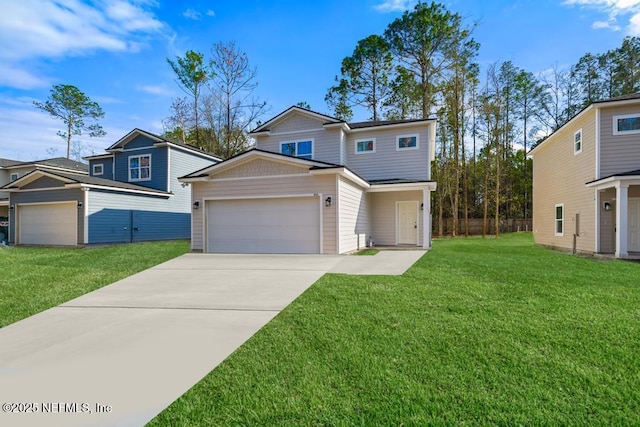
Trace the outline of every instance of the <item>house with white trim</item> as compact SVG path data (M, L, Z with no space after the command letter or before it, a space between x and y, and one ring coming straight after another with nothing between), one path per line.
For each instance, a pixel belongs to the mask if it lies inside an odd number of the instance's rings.
M533 229L535 242L542 245L589 254L610 254L618 258L630 258L640 255L640 94L635 93L592 103L530 151L533 158Z
M432 119L348 123L342 120L302 108L293 106L264 123L249 134L256 142L255 148L226 160L181 177L179 181L191 185L193 210L191 242L193 251L224 253L306 253L339 254L351 252L370 245L431 248L430 198L437 185L431 178L431 163L434 158L436 120Z
M122 243L157 240L188 239L191 234L191 189L181 184L177 178L221 160L192 146L171 141L146 131L134 129L107 149L105 154L88 157L88 173L54 168L38 168L18 177L0 189L8 193L9 242L18 245L45 245L76 246L111 243Z

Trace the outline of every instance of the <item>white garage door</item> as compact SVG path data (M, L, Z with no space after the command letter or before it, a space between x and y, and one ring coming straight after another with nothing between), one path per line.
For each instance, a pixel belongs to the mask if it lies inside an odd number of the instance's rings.
M320 210L318 197L293 197L289 198L226 200L207 201L207 251L217 253L320 253Z
M58 245L75 246L77 243L77 211L76 202L70 203L41 204L29 205L18 205L18 243L28 245Z

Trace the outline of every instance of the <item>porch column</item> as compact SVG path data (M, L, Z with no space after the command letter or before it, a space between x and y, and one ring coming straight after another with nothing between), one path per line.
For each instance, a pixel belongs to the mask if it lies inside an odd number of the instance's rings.
M431 249L431 220L430 199L431 189L423 189L423 199L422 203L423 209L423 223L422 227L423 231L423 249Z
M628 206L628 184L618 184L616 187L616 243L615 258L626 258L628 255L627 250L628 246L627 239L627 228Z

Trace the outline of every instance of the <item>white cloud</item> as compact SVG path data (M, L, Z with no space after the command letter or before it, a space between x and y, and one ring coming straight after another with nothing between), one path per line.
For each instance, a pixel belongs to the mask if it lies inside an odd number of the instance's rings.
M206 13L207 16L214 17L215 15L215 11L213 10L208 10Z
M174 96L175 92L167 88L163 85L144 85L139 87L138 85L137 90L148 93L156 95L167 96Z
M192 8L188 8L188 9L184 11L182 15L187 18L189 19L196 20L200 20L202 16L201 13Z
M628 24L625 29L626 33L633 36L640 35L640 0L565 0L563 4L569 6L577 6L594 9L603 14L607 15L608 19L595 21L592 25L592 28L599 29L608 29L614 31L620 31L624 26L618 22L621 20L628 19Z
M97 50L117 51L122 52L139 50L142 45L141 37L160 31L164 26L148 8L150 4L138 1L109 0L88 4L75 0L22 0L3 3L3 12L0 17L0 85L25 89L41 86L46 79L27 70L24 62L28 60L32 63L38 59L59 58L89 54Z
M374 9L384 13L393 12L402 12L411 9L415 4L417 0L384 0L382 3L374 6Z

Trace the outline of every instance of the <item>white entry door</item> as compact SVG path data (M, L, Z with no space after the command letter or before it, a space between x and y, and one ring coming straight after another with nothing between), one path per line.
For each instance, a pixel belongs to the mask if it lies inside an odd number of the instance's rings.
M629 198L628 203L628 251L636 252L640 252L640 198Z
M397 243L402 244L417 245L418 241L418 201L409 201L407 202L397 202Z

